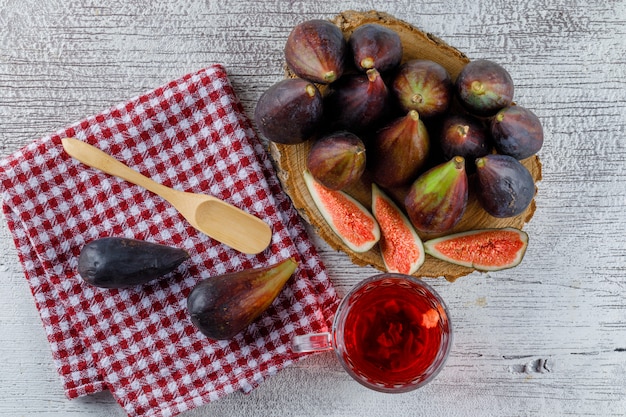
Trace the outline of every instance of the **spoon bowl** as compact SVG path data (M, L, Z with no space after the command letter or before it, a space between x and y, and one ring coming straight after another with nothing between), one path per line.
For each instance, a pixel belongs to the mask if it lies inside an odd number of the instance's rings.
M213 196L180 191L170 188L158 183L134 170L97 148L75 138L63 138L62 142L64 150L71 156L84 164L143 187L168 201L193 227L214 239L232 248L247 254L255 254L264 251L271 241L272 231L268 224L262 220L228 203Z

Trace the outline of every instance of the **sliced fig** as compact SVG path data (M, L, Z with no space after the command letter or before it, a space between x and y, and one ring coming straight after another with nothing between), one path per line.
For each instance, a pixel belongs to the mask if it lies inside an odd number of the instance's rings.
M104 237L89 242L82 248L78 261L78 271L82 279L87 283L94 286L104 288L125 288L146 283L172 272L190 256L184 249L139 240L119 237Z
M307 140L316 132L323 115L323 98L315 85L305 80L295 78L283 80L275 84L262 94L255 108L254 119L261 134L270 141L283 144L294 144L301 143Z
M343 191L329 190L314 179L310 172L304 171L303 177L310 194L316 206L329 226L348 248L355 252L365 252L371 249L380 239L380 228L372 214L361 204Z
M401 40L398 34L391 29L374 23L369 23L357 27L352 33L348 42L353 54L355 66L362 71L367 71L368 69L375 68L382 73L390 70L398 66L401 62L403 50Z
M344 58L347 47L347 43L341 30L335 25L329 21L320 19L314 19L297 24L289 34L284 51L286 62L290 69L299 77L316 83L329 84L339 79L344 72Z
M270 306L297 268L297 262L290 257L271 266L244 270L209 278L199 282L192 290L187 299L187 305L191 320L195 327L206 336L215 340L223 340L230 339L246 328L264 312Z
M519 160L524 159L533 155L539 151L542 147L544 138L542 125L538 117L531 111L519 105L514 105L501 110L492 118L490 128L494 143L498 153L512 156Z
M510 105L512 101L514 93L514 86L512 78L506 69L500 65L490 60L482 59L471 61L465 65L459 74L455 82L456 92L460 102L471 114L478 116L492 116L501 109Z
M465 161L463 157L457 156L449 161L436 166L427 171L418 177L411 186L405 198L405 208L414 227L419 231L426 233L443 233L449 231L459 222L465 211L468 199L468 181L465 169Z
M423 243L426 253L437 258L454 264L468 267L483 271L495 271L515 267L522 261L528 242L528 235L519 229L508 227L499 229L487 229L473 230L454 234L430 240Z
M311 148L307 156L307 167L315 179L327 188L334 190L339 190L355 183L361 178L366 166L366 150L362 140L357 135L345 131L330 134L316 141Z
M372 212L378 223L381 230L381 237L378 243L384 264L388 272L400 273L410 275L416 272L425 261L425 253L422 241L409 220L396 204L373 182L372 187Z
M343 129L358 133L367 130L383 116L388 104L388 90L379 72L375 69L370 69L364 74L358 74L346 76L330 86L328 93L325 99L325 110L332 126L336 129Z
M398 73L393 80L393 91L404 111L417 110L422 118L429 118L442 115L448 110L453 93L453 83L447 70L439 64L433 61L422 59L415 59L406 62L401 66Z
M443 121L440 139L441 149L445 158L450 159L457 155L464 157L466 161L475 161L476 158L489 154L491 150L490 138L487 130L480 120L468 115L459 115L447 116Z
M492 154L476 159L478 182L478 200L487 213L498 218L512 217L523 213L530 204L535 194L535 186L532 176L526 167L513 157L506 155Z
M384 187L394 187L408 184L416 178L427 160L430 147L429 134L417 111L411 110L403 117L397 119L378 131L368 145L370 150L369 165L374 181Z

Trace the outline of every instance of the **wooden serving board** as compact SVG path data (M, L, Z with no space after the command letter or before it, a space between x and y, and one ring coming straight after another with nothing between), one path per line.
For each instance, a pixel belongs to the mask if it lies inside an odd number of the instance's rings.
M299 213L332 248L345 252L354 264L362 266L370 265L385 272L384 264L377 244L370 252L356 253L350 250L332 230L321 215L307 190L302 174L306 168L306 159L313 141L295 145L284 145L270 142L270 153L275 162L280 180L286 193L290 196ZM376 23L391 28L399 34L403 47L403 62L412 59L429 59L445 66L453 80L469 60L463 53L448 45L439 39L387 14L375 11L366 12L346 11L335 17L332 21L341 28L347 39L355 28L366 23ZM519 216L508 218L496 218L491 216L482 209L475 197L470 178L470 196L465 214L459 223L448 234L474 229L511 227L522 228L533 216L535 209L535 201ZM432 278L443 277L450 281L471 273L474 269L451 264L426 255L426 261L414 275ZM366 174L360 183L345 190L367 207L371 209L371 183ZM536 183L541 179L541 163L536 155L521 161L528 168ZM404 190L386 190L397 202L401 201ZM421 239L425 240L439 236L420 234ZM287 77L294 77L287 69Z

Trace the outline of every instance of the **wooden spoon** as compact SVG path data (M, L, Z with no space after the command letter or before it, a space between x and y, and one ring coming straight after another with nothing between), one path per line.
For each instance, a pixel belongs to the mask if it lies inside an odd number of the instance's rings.
M64 149L70 156L91 167L96 168L108 174L113 175L145 188L163 198L175 207L189 222L192 226L216 240L244 253L253 254L261 252L269 245L272 235L270 227L262 220L232 205L212 196L179 191L160 184L148 178L120 162L111 156L87 143L73 138L63 138L62 142Z

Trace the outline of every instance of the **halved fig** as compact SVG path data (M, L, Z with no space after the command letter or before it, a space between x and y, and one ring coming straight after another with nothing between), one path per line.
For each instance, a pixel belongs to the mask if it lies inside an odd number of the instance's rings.
M421 239L406 216L394 202L373 182L372 187L372 212L378 223L381 230L381 237L379 241L379 247L384 264L388 272L400 273L410 275L416 272L424 262L425 256L423 244Z
M308 190L316 206L325 220L338 237L354 252L365 252L371 249L380 239L380 228L375 218L362 204L344 192L328 189L315 180L309 171L303 171L303 177Z
M522 261L528 242L528 234L516 228L507 227L498 229L482 229L463 232L437 238L423 242L426 253L437 258L454 264L468 267L483 271L495 271L515 267Z

